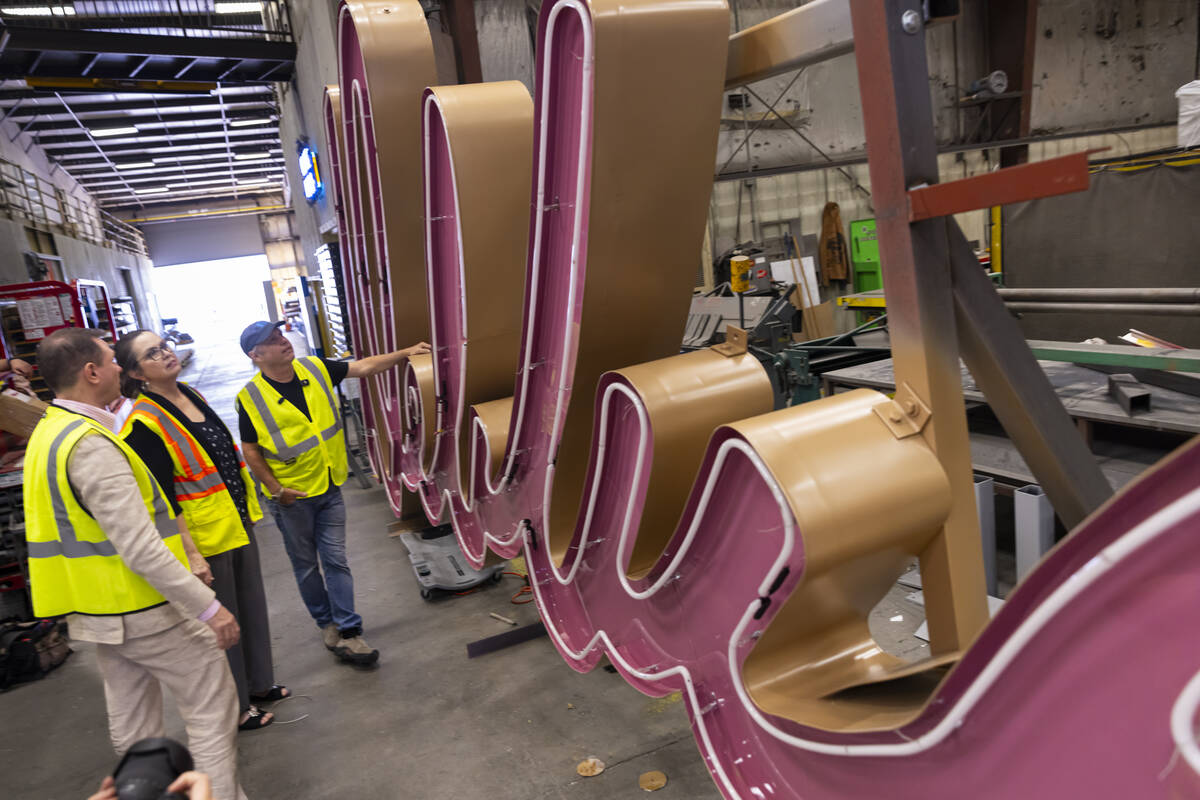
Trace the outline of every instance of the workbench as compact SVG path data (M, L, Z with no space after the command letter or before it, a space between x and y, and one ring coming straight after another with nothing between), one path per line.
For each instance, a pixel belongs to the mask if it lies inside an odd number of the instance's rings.
M1102 470L1115 489L1123 486L1164 455L1170 448L1159 446L1142 447L1094 441L1094 425L1098 423L1117 425L1127 428L1176 434L1179 442L1200 433L1200 397L1154 386L1146 386L1151 394L1151 410L1130 416L1108 395L1106 374L1073 363L1038 361L1066 409L1095 453ZM971 430L972 458L977 471L1009 484L1036 483L1031 472L1011 442L996 433ZM895 390L893 360L888 359L823 373L823 386L826 396L841 390L864 387L891 393ZM969 408L986 404L986 399L965 366L961 365L964 398Z

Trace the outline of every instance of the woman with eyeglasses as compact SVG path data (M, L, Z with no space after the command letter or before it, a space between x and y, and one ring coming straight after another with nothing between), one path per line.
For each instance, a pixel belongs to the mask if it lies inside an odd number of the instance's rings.
M145 461L187 527L183 539L195 575L211 584L219 601L235 615L241 627L241 642L227 651L242 710L238 729L255 731L272 723L273 715L258 708L253 702L279 701L291 693L274 682L268 614L253 523L262 517L252 480L228 429L197 391L177 380L182 367L170 343L151 331L140 330L122 337L115 347L117 361L122 370L122 393L135 401L121 433L128 445Z

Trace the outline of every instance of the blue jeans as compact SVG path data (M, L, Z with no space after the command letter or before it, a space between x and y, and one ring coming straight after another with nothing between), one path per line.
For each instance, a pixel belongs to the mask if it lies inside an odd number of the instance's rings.
M297 498L289 507L266 500L271 514L281 532L302 599L317 625L322 628L332 623L341 631L361 629L362 619L354 610L353 580L347 561L345 528L346 514L340 487L332 486L324 493L315 497ZM324 577L318 568L318 556Z

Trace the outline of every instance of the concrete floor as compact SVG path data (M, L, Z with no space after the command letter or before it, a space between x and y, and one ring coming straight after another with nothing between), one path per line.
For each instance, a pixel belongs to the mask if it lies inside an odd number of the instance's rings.
M276 678L300 696L277 707L278 722L263 731L239 734L242 784L251 798L414 798L489 797L504 800L620 798L643 797L636 780L643 771L662 770L670 781L655 797L698 800L720 797L700 759L681 701L643 697L616 675L601 669L583 675L569 669L545 637L476 659L466 659L465 644L509 629L487 615L494 610L523 624L537 620L536 606L509 603L521 584L514 577L467 596L431 603L421 600L403 545L385 533L392 516L381 488L361 490L352 479L343 488L347 502L349 552L368 640L382 651L379 667L366 672L338 662L321 644L319 634L302 605L277 530L268 517L257 528L271 618ZM77 642L68 663L45 679L0 695L0 765L5 797L72 800L88 797L115 762L107 737L102 687L92 645ZM199 350L185 375L231 423L233 394L252 372L235 346ZM913 659L927 655L927 647L910 635L923 618L921 607L903 599L910 590L897 588L877 608L872 625L885 648ZM601 776L578 778L575 765L590 755L609 765ZM184 740L182 725L172 708L168 713L167 734Z

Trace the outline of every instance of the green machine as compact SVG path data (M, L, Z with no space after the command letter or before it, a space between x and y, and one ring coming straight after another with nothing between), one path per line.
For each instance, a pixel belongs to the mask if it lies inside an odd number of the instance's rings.
M859 293L883 288L879 250L876 234L875 219L864 219L851 222L849 226L851 247L850 255L852 263L854 292Z
M853 285L856 293L879 290L883 289L879 247L876 234L876 224L874 219L864 219L851 222L849 226L850 236L850 255L853 272ZM877 312L859 311L857 317L860 324L878 315Z

